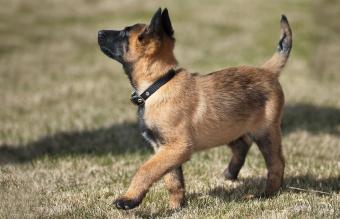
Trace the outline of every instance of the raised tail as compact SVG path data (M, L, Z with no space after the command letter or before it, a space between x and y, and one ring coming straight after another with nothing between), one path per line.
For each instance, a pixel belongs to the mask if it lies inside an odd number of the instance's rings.
M288 21L286 16L282 14L281 21L281 32L280 39L279 41L277 50L271 58L261 66L262 68L267 69L273 72L274 73L279 75L282 70L284 67L289 57L290 52L292 47L292 32Z

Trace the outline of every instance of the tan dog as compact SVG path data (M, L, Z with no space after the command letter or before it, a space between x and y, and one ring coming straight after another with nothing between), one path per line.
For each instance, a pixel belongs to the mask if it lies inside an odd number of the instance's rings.
M139 106L138 112L143 136L155 147L156 153L138 169L126 193L114 202L118 209L131 209L139 205L152 184L164 176L165 184L170 194L170 206L176 209L185 203L185 194L183 173L181 167L184 162L188 161L193 153L202 150L225 144L229 145L233 153L229 166L224 172L225 177L232 180L236 179L251 144L255 141L263 155L268 169L268 177L264 195L269 196L275 194L282 185L285 165L281 147L281 131L280 127L284 102L284 95L278 79L279 75L287 60L292 46L292 33L286 17L283 15L281 21L281 36L277 51L270 60L260 67L251 67L245 66L228 68L205 75L192 74L181 68L176 70L177 62L173 52L175 42L174 33L167 10L159 9L153 17L149 25L139 24L127 27L120 31L107 30L99 31L98 40L100 47L105 54L121 63L135 90L132 100Z

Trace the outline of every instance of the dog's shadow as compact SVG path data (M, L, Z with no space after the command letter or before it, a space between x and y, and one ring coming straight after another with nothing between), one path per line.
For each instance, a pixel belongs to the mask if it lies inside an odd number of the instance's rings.
M5 144L0 146L0 164L13 163L21 163L28 162L46 156L54 158L71 155L83 155L98 156L111 154L115 156L126 153L137 153L141 154L146 153L150 153L150 148L140 136L138 125L135 121L128 123L116 124L109 127L92 130L88 130L69 132L61 132L50 136L46 136L27 144L19 145L9 145Z
M283 134L287 135L298 130L304 130L314 134L320 134L325 133L340 136L340 109L333 107L317 106L310 104L299 103L301 104L295 104L293 105L287 104L284 109L283 121L282 125L283 129Z
M57 133L53 135L46 136L26 144L12 145L4 144L0 145L0 164L12 163L29 162L44 156L48 156L55 157L69 155L81 155L85 154L89 155L98 156L106 154L118 155L124 153L150 153L150 149L140 135L136 121L128 123L115 124L110 127L100 128L99 129ZM283 121L283 134L289 134L298 130L305 130L312 133L325 133L340 136L340 109L329 107L323 107L306 104L296 104L285 106Z

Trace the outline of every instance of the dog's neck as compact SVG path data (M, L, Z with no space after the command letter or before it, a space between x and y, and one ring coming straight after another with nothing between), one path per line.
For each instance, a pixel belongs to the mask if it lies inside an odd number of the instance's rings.
M130 80L132 85L138 94L142 93L146 89L150 86L156 81L167 73L170 69L175 69L177 65L177 61L172 52L167 55L160 55L152 59L143 58L139 60L133 65L131 69Z

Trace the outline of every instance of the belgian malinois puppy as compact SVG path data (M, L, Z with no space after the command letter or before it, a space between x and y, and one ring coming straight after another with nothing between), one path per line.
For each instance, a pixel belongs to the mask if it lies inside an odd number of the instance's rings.
M292 45L292 33L286 17L282 14L281 23L281 36L276 53L264 64L260 67L253 67L245 66L228 68L205 75L193 74L182 68L179 68L173 51L175 43L174 32L167 9L158 9L152 18L150 24L137 24L126 27L122 30L101 30L98 34L98 40L101 50L109 57L121 63L128 77L135 92L132 96L133 102L138 105L138 111L142 135L148 140L155 149L155 154L138 169L126 193L114 201L115 207L126 210L134 208L141 203L151 185L163 176L170 195L170 207L175 208L185 205L185 191L182 164L190 159L191 155L195 152L221 145L228 144L233 153L230 163L223 173L226 179L235 180L245 160L246 155L253 141L257 144L264 157L268 172L268 176L264 195L270 196L276 193L282 185L285 165L281 147L281 131L280 127L284 102L284 95L278 79L281 71L287 62Z

